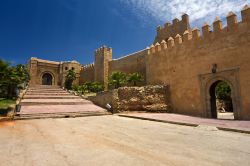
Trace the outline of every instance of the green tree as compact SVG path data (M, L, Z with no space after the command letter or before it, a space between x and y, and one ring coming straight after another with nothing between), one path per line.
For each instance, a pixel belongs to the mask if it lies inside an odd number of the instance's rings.
M109 82L109 84L115 87L116 88L122 87L121 86L126 84L127 83L126 74L122 72L113 72L110 77Z
M10 66L10 63L6 62L5 62L2 60L0 60L0 86L1 96L3 97L12 98L17 96L18 94L16 93L19 85L23 83L28 81L29 77L28 71L24 65Z
M70 69L67 74L66 76L65 83L65 88L69 90L73 89L72 88L73 81L76 79L76 74L74 70Z
M219 99L225 100L226 98L226 100L231 98L231 89L229 85L225 82L220 82L219 84L218 82L218 86L217 84L215 91L216 89L216 97Z
M128 82L133 84L133 86L137 86L138 81L139 82L142 82L143 80L143 76L139 73L131 73L133 74L129 74L127 80Z

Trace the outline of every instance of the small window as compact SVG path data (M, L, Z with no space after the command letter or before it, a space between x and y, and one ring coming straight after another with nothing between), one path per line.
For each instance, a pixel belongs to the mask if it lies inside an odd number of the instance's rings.
M65 70L68 70L68 67L65 67Z
M74 66L73 68L72 66L72 70L75 70Z

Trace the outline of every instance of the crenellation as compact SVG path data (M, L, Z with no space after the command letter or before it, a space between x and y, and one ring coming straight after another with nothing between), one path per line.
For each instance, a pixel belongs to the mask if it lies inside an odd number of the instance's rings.
M178 45L183 43L187 43L192 40L196 42L190 42L195 44L199 43L201 44L203 39L205 40L209 38L213 39L221 36L221 37L226 35L227 29L231 30L232 29L237 27L238 25L237 16L235 13L231 12L227 15L227 20L228 24L223 30L222 23L222 22L219 17L216 17L214 22L213 23L213 29L214 31L211 30L211 26L209 25L205 22L202 27L202 37L200 30L196 27L192 30L186 30L182 35L178 34L177 33L174 37L172 36L166 39L164 39L160 42L157 42L150 47L150 53L154 54L161 51L165 50L168 48L172 48ZM165 27L169 27L173 28L173 24L167 23L166 22ZM177 19L173 19L173 23L177 24L181 22ZM181 20L185 20L188 21L188 15L183 15L183 19ZM245 10L249 10L250 12L250 7L245 7ZM222 33L219 36L218 33Z
M202 30L203 38L208 38L211 32L211 27L206 23L204 23L202 27Z
M167 43L165 40L162 40L161 44L161 48L162 50L166 50L168 48Z
M192 39L192 32L190 33L189 31L185 31L183 34L183 40L184 42L188 41Z
M160 26L157 27L157 32L161 31L163 28Z
M177 18L176 18L172 20L173 25L177 25L179 21L180 22L181 21Z
M155 48L156 52L160 52L161 50L161 46L158 42L155 44Z
M247 5L245 5L241 12L242 20L243 23L250 23L250 7Z
M228 30L232 30L235 29L238 24L237 15L231 11L231 13L230 11L228 15L227 16L227 28Z
M182 22L186 24L189 24L189 15L187 14L183 14L182 17Z
M174 40L175 44L181 44L182 42L182 37L178 34L177 34Z
M220 33L222 30L222 22L219 17L216 17L214 22L213 23L213 31L216 33Z
M167 28L171 26L172 24L168 22L164 24L164 28ZM162 29L163 29L163 28L162 27Z
M168 47L171 48L175 46L174 39L171 37L169 37L168 42Z
M192 37L194 40L198 40L196 39L200 38L200 31L196 26L192 31Z
M155 53L155 46L152 44L150 47L150 53L153 54Z
M94 64L92 63L93 64L88 64L83 66L82 69L85 70L93 70L94 68Z
M189 20L189 16L187 14L183 14L185 15L182 15L182 20L180 20L176 18L173 21L172 19L172 24L168 22L164 24L164 27L159 28L158 26L157 30L157 35L155 39L154 44L163 40L168 40L168 38L176 36L178 34L183 34L186 30L191 31Z

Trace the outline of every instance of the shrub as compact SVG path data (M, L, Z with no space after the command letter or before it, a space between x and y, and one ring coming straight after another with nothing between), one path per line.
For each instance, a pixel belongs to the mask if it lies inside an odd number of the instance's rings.
M143 76L139 73L131 73L133 74L129 74L127 78L127 80L128 82L133 84L133 86L137 86L138 81L139 82L142 82L143 80Z
M10 63L4 61L0 59L0 90L1 94L0 95L3 97L10 98L17 97L18 93L17 94L19 85L29 80L29 75L27 70L25 66L20 64L16 66L11 66Z
M98 82L93 82L91 85L89 91L90 89L90 91L95 93L100 92L104 90L104 88L103 84L102 84Z
M72 70L69 70L66 76L65 84L65 88L69 90L73 89L72 88L73 81L76 79L76 75L75 71L71 69Z
M110 77L109 79L109 83L110 85L116 87L114 88L118 88L126 84L127 82L126 74L122 72L113 72Z

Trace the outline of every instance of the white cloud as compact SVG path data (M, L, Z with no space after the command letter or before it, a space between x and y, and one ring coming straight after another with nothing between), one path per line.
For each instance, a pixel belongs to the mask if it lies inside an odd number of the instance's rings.
M177 17L180 17L184 12L190 15L191 22L198 22L205 21L210 23L214 20L216 16L223 18L225 18L229 11L239 12L246 4L250 4L250 0L119 0L129 8L140 18L144 20L144 21L150 17L156 19L157 21L164 22L169 21Z

